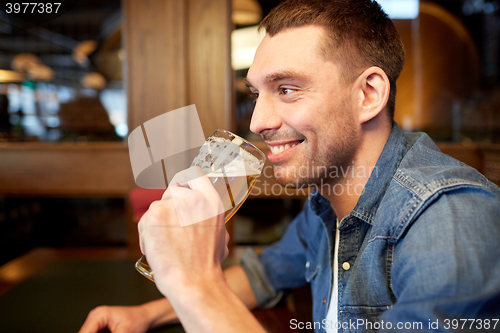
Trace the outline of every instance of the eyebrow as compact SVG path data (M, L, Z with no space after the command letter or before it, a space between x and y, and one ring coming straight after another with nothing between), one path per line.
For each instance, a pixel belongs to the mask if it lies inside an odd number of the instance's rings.
M310 81L310 80L309 76L303 73L292 70L283 70L285 71L281 71L272 73L266 75L263 82L268 83L289 79L293 80ZM253 88L253 86L248 79L249 78L245 78L245 83L248 88Z

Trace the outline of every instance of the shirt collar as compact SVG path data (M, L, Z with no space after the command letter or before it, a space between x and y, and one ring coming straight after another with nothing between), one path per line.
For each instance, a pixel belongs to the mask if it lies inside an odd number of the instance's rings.
M402 131L394 121L392 131L378 160L367 182L357 203L351 214L372 225L376 213L390 183L401 161L409 148L408 143Z
M409 148L407 140L398 125L394 121L392 131L378 160L369 178L355 207L349 215L354 216L370 224L372 224L379 205L382 200L395 172L404 156ZM325 198L315 189L314 189L310 196L310 207L317 215L321 215L331 207L330 202Z

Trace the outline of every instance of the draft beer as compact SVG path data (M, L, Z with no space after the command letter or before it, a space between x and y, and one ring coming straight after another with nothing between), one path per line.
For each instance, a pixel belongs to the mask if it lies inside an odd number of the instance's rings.
M191 166L199 166L205 172L215 188L221 199L224 207L225 215L226 224L236 212L246 199L250 193L263 168L265 160L265 154L252 144L246 140L226 130L216 130L205 142L192 162ZM144 255L136 263L135 267L141 274L154 282L153 273Z

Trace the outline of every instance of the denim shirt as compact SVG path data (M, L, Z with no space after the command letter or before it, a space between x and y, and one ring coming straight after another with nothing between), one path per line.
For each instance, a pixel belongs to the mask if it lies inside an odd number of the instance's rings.
M249 250L243 255L242 264L260 306L271 307L284 291L310 283L312 292L313 323L308 323L318 332L324 332L327 325L334 325L342 332L365 332L391 330L424 332L466 328L473 324L475 328L492 328L500 316L500 189L474 169L442 153L426 134L418 133L404 134L395 123L393 130L375 167L354 209L339 223L338 274L338 323L328 323L326 317L332 290L332 268L335 239L336 217L329 201L315 191L309 197L302 211L289 226L281 240L265 249L260 257ZM464 326L460 319L476 320ZM500 330L499 322L495 330Z

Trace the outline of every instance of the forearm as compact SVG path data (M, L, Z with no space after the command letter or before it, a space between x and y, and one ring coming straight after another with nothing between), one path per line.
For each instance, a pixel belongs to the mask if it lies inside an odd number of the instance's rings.
M245 307L251 310L257 307L257 302L247 278L241 266L237 265L229 268L224 271L224 276L228 287L239 299L243 303ZM163 325L177 323L179 322L177 315L168 299L164 298L146 303L142 305L143 309L146 310L150 318L151 323L150 328L154 328Z
M222 278L222 274L214 274L210 273L199 279L179 279L176 281L183 281L176 285L176 288L170 288L166 293L184 328L188 332L263 332L265 331L248 309L248 305L257 305L253 296L253 303L247 299L243 300L239 298L242 294L235 294L228 283ZM231 282L233 276L239 275L238 268L228 271ZM245 291L242 295L247 295L245 289L239 289L235 291ZM238 283L237 287L242 288Z
M149 327L150 329L169 324L179 323L178 317L173 308L169 300L165 298L161 298L144 304L139 306L144 310L148 317Z
M243 269L240 265L236 265L224 270L224 276L227 284L231 290L243 303L250 311L258 306L257 301L247 277Z

